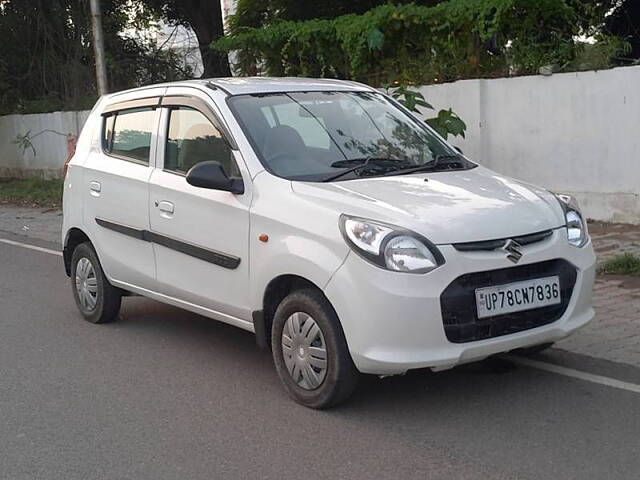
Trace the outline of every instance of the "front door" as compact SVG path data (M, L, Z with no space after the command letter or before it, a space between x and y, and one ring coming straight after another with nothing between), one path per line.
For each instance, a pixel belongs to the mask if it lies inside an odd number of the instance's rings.
M213 109L206 98L194 96L193 89L171 89L164 99L158 145L157 166L150 177L150 228L155 253L158 288L166 295L220 313L224 321L226 315L248 321L252 318L248 306L248 268L249 212L251 189L248 182L249 176L245 173L245 193L238 195L227 192L200 188L189 185L185 176L188 170L197 163L214 160L219 161L229 177L241 177L244 169L241 157L237 151L232 150L222 133Z

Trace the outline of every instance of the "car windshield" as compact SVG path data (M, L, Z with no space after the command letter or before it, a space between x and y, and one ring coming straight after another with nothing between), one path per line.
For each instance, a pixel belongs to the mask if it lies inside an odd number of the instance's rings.
M315 92L239 95L230 98L228 102L265 167L278 176L293 180L316 181L328 181L348 179L360 176L384 175L415 171L416 169L447 165L446 170L470 168L474 166L424 126L395 105L384 95L374 92Z

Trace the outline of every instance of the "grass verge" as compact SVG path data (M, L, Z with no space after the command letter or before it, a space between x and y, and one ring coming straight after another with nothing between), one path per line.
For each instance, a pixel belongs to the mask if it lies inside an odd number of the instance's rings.
M630 253L617 255L605 261L599 268L599 273L608 274L612 274L629 275L640 276L640 257Z
M0 179L0 203L30 206L55 208L61 206L63 186L63 180L59 179L51 180L46 180L30 178L28 179Z

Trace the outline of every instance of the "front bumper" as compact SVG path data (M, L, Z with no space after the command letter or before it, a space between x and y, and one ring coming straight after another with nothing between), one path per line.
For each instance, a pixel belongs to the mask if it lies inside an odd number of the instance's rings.
M576 270L575 284L566 309L560 318L546 325L492 338L464 343L453 343L448 340L444 329L440 297L443 292L454 280L466 274L514 267L501 250L460 252L452 246L439 246L446 260L444 265L427 274L411 274L387 271L372 265L351 252L342 266L333 276L325 288L325 294L334 307L340 319L354 363L362 373L379 374L399 374L411 369L422 368L445 369L459 364L482 359L490 355L532 345L558 341L590 321L594 315L591 300L595 271L595 258L591 243L579 249L567 244L565 229L556 229L551 237L541 242L523 247L523 256L518 266L558 259L567 260Z

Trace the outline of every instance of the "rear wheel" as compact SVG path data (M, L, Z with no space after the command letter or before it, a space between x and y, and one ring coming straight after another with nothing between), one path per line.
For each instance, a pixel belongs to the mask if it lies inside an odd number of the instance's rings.
M359 375L349 354L345 338L337 316L329 303L321 293L312 289L294 291L281 302L275 313L272 330L272 352L277 372L286 390L293 399L306 406L313 408L327 408L345 401L355 389Z
M71 281L74 298L77 306L85 319L92 323L105 323L115 320L120 309L122 294L120 290L110 284L106 278L96 254L90 243L86 242L77 246L73 252L71 264Z

